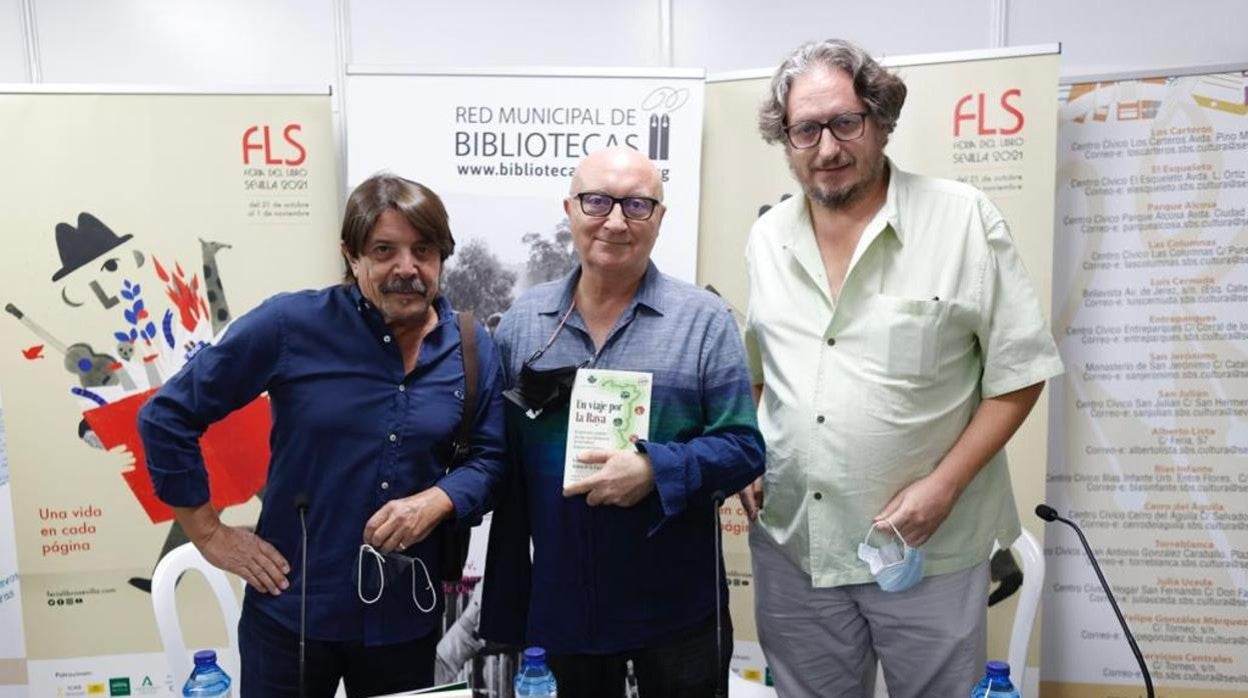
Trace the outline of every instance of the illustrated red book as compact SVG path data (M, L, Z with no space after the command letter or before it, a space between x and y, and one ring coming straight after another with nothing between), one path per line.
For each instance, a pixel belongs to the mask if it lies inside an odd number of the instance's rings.
M227 507L247 502L263 487L267 474L270 453L269 442L271 415L267 396L261 396L209 427L200 442L209 480L212 506L219 511ZM134 467L122 475L153 524L173 520L172 509L157 498L146 465L144 450L137 431L137 416L140 409L156 390L152 389L85 412L84 418L107 450L122 445L134 458Z

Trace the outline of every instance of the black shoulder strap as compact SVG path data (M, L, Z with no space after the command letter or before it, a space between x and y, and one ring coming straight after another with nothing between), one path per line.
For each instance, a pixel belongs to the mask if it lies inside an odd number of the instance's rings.
M464 390L462 418L454 440L451 461L448 467L448 471L458 466L468 455L471 438L473 422L477 408L479 379L476 329L472 311L458 312L458 319L465 386Z

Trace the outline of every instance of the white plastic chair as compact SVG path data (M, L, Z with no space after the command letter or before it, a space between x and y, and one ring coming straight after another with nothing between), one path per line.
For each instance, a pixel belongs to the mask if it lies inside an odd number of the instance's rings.
M1008 654L1008 659L1011 669L1011 681L1021 692L1026 690L1027 657L1029 644L1041 596L1046 568L1043 550L1033 535L1024 529L1021 535L1011 545L1012 550L1017 554L1023 575L1023 583L1018 592L1018 599L1011 632Z
M159 632L175 686L179 686L189 676L193 666L193 660L185 645L177 612L175 589L178 579L183 573L193 569L203 574L215 594L223 616L229 644L224 656L218 656L218 662L233 681L233 693L239 696L239 660L237 631L240 609L231 579L226 573L207 562L193 544L187 543L174 549L159 562L153 575L151 594Z
M1011 669L1011 681L1021 692L1026 690L1027 657L1029 644L1040 600L1045 574L1045 559L1040 545L1030 532L1023 530L1021 534L1011 545L1011 549L1017 554L1023 575L1023 582L1018 592L1018 598L1010 638L1007 660ZM877 672L875 698L884 698L888 696L881 665L877 665ZM994 546L993 554L998 549Z

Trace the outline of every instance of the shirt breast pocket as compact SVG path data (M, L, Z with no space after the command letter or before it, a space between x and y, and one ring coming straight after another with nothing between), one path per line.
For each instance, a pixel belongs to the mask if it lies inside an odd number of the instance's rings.
M935 381L938 376L940 364L940 334L945 314L945 304L937 300L920 300L880 295L877 299L877 310L875 317L879 331L876 335L883 345L878 347L886 377L905 378L921 384Z

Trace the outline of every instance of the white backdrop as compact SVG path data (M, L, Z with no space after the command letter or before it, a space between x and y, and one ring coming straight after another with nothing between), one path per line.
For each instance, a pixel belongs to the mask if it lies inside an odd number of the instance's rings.
M745 0L529 0L523 3L475 0L444 3L403 0L185 0L113 0L93 3L74 0L0 0L0 81L28 81L21 7L32 7L43 81L188 84L321 85L332 83L347 63L384 63L440 67L520 66L598 66L699 67L713 73L775 64L794 45L813 38L840 36L857 40L876 54L888 56L1062 42L1062 76L1241 62L1246 57L1240 28L1248 24L1248 4L1238 0L1200 0L1188 4L1164 0L947 0L937 3L903 0L884 3L808 0L762 3ZM670 8L670 26L664 31L664 8Z

